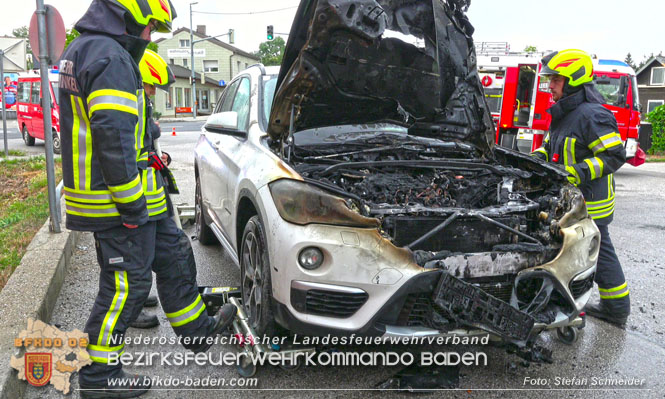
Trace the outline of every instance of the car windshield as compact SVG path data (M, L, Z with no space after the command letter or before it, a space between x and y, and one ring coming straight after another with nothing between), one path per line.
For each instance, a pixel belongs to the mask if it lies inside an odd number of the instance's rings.
M263 90L263 110L264 120L268 122L271 109L276 88L277 76L273 75L264 77Z
M601 77L595 80L596 87L603 96L607 104L614 105L620 105L616 103L619 101L620 90L620 79L618 78Z

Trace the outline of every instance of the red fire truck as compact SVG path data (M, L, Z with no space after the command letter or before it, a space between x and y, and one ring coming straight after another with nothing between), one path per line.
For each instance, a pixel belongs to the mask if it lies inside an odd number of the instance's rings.
M546 111L553 103L548 87L547 79L541 79L538 74L543 53L526 54L505 51L501 54L479 54L478 59L478 72L485 90L485 94L496 125L496 144L530 153L541 145L552 118ZM638 135L640 123L639 103L635 73L633 69L622 61L594 59L594 80L599 91L606 99L605 106L615 115L629 161L635 167L644 162L642 158L635 157L636 153L643 153L638 144Z

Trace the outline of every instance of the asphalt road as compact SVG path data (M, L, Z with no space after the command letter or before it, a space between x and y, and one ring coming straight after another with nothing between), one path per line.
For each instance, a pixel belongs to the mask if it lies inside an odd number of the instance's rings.
M665 164L645 164L637 168L628 165L616 174L617 190L617 204L615 220L610 228L615 247L624 267L632 298L632 314L625 330L591 319L575 344L570 346L560 343L550 334L543 334L542 344L553 351L553 364L528 363L500 348L451 346L428 348L415 348L415 353L425 350L443 352L483 352L487 354L487 366L462 367L460 371L459 390L430 394L457 398L490 397L642 398L663 397L665 386L665 304L663 292L665 285L665 265L663 245L665 225ZM396 393L369 390L399 371L402 367L340 367L310 366L294 371L285 371L276 367L266 366L259 369L256 375L258 386L253 389L230 387L194 391L185 387L153 389L145 398L285 397L358 397L391 395ZM97 266L91 234L84 234L79 244L54 311L52 323L66 330L83 329L97 289ZM182 193L174 201L194 204L193 150L199 135L184 128L173 136L165 134L161 141L162 148L170 153L174 160L173 169ZM219 246L206 247L193 240L193 246L198 266L199 285L224 286L238 284L238 269ZM211 376L229 381L239 376L233 366L196 366L151 365L125 367L128 371L166 378L175 377L182 379ZM130 328L128 336L172 337L173 333L161 309L149 310L158 314L161 324L158 328L142 331ZM645 379L640 387L593 385L606 379ZM26 398L61 397L52 387L40 388L28 386ZM184 352L180 347L171 346L130 345L125 348L129 351L165 351ZM210 350L216 354L235 351L235 347L218 345ZM386 345L359 349L365 351L381 351L390 350ZM77 377L72 377L73 389L77 388ZM186 230L191 237L194 231L190 228ZM75 390L72 398L80 397ZM571 379L566 386L565 378Z

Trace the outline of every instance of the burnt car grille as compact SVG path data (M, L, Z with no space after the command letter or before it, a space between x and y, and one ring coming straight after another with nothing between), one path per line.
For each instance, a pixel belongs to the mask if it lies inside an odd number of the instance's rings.
M368 293L345 293L314 289L307 291L305 301L306 313L332 317L346 318L352 315L368 300Z
M595 273L594 273L584 279L575 281L571 281L569 285L570 290L574 298L577 299L593 287Z
M433 302L431 298L431 294L409 294L406 300L398 318L398 325L424 327L438 329L445 329L447 324L451 322L445 318L446 312ZM506 282L501 283L479 283L475 284L484 291L493 296L509 304L514 284Z
M489 294L505 302L510 303L511 296L513 288L513 283L481 283L476 285L484 291Z

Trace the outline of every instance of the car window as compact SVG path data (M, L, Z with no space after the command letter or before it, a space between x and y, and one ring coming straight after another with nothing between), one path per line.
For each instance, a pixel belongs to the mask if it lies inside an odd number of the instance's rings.
M239 81L235 81L225 90L225 94L223 99L222 100L220 112L230 111L233 101L234 94L239 84Z
M34 104L39 104L40 100L40 87L41 83L39 82L33 82L31 93L31 103Z
M23 81L18 83L18 102L24 103L28 103L30 99L31 82L27 81Z
M248 78L243 78L240 82L233 102L232 111L238 112L238 130L246 131L248 127L249 118L250 102L250 82Z
M59 100L59 83L57 82L51 82L51 85L53 90L53 94L54 98L52 98L52 102L53 102L56 104L58 104Z
M277 76L272 76L268 80L264 82L263 97L263 106L264 120L268 122L276 88Z

